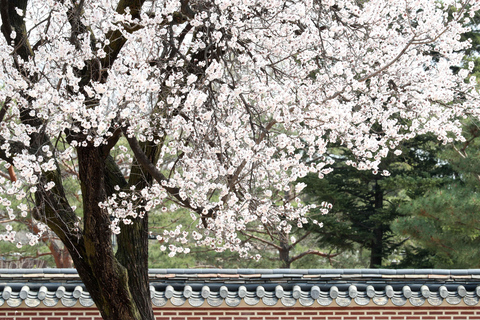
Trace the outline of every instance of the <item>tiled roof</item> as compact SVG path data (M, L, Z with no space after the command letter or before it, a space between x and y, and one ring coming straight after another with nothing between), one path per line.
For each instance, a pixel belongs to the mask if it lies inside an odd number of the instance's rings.
M175 306L219 306L224 303L234 308L243 302L248 305L287 306L301 305L306 306L333 306L366 305L370 304L384 305L390 302L399 307L408 303L414 306L437 306L442 304L455 305L463 303L469 306L478 305L480 297L480 269L459 270L415 269L394 270L390 269L252 269L151 269L150 274L150 288L152 301L155 306L164 306L169 302ZM24 302L28 307L47 306L72 306L78 303L86 307L92 306L94 303L74 269L0 269L0 307L18 307Z

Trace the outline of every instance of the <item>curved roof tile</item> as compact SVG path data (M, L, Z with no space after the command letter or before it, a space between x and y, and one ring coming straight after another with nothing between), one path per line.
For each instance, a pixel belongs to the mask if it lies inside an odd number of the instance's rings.
M352 304L363 305L373 304L381 306L390 302L397 306L403 306L408 302L414 306L437 306L443 304L456 305L462 302L469 306L478 305L480 300L480 269L458 270L410 269L402 270L380 269L345 269L341 270L315 269L292 270L284 269L261 270L247 269L153 269L149 271L150 281L150 294L153 305L159 307L167 305L200 307L225 305L234 307L244 303L251 306L262 304L266 306L340 306L345 307ZM0 269L0 307L18 307L23 303L30 307L44 306L51 307L81 305L87 307L95 305L74 269Z

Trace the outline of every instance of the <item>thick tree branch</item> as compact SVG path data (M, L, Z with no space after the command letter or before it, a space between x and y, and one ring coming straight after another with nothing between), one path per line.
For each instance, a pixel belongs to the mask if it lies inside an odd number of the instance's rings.
M2 23L1 30L8 44L13 42L15 46L14 49L14 53L19 55L24 61L28 61L29 57L33 56L33 52L31 48L28 40L26 27L24 19L24 15L20 16L17 12L17 10L22 10L24 14L27 8L28 0L19 0L15 1L7 0L0 0L0 12ZM13 30L15 33L15 38L12 39ZM19 66L17 61L17 63L17 69Z
M67 13L69 22L71 27L71 31L70 42L74 45L77 50L81 50L81 44L78 38L79 35L86 32L88 28L83 24L81 20L81 16L83 13L83 8L85 1L81 0L76 4L69 8ZM91 32L91 38L93 41L93 32ZM92 45L93 47L93 42Z
M239 166L238 166L233 175L229 176L228 179L228 189L229 191L233 190L233 189L239 178L241 173L245 167L247 162L246 160L243 160ZM255 141L256 145L260 144L260 143L266 136L272 127L277 123L276 120L271 120L263 130L262 132L259 136ZM226 202L228 198L228 194L222 198L222 201Z
M388 68L401 58L401 57L413 43L415 41L415 37L410 40L400 52L397 56L384 66L379 69L376 71L365 76L358 80L358 82L363 82L379 74Z
M111 149L116 145L122 134L122 130L120 129L116 129L115 131L114 129L112 136L108 138L107 143L107 144L102 146L101 148L101 152L104 157L106 157L108 156Z
M17 154L21 154L23 150L27 148L24 144L18 141L8 141L8 145L9 145L8 151L2 148L0 148L0 159L1 159L12 165L13 165L13 157ZM5 145L6 141L5 139L0 138L0 145Z
M205 218L213 215L212 209L206 216L203 212L203 208L194 206L191 204L188 198L183 199L180 195L180 189L176 187L168 187L168 178L156 168L156 167L148 158L142 150L136 138L127 132L127 127L122 129L131 149L134 154L136 159L141 166L172 196L184 207L193 211Z
M106 53L106 57L100 60L102 68L110 68L113 64L117 57L127 40L122 34L120 30L112 30L107 33L105 38L110 40L110 44L103 48ZM122 14L126 14L127 7L133 19L137 19L140 20L140 15L142 7L146 0L120 0L118 4L116 9L117 13ZM128 31L132 32L135 30L130 30Z
M9 102L10 104L11 100L8 96L3 103L2 107L0 111L0 123L3 122L4 119L9 107Z

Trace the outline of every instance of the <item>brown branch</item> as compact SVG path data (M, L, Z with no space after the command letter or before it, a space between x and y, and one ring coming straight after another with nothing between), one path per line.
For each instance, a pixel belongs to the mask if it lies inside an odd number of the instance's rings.
M62 160L62 164L65 168L65 172L75 176L77 178L79 178L78 173L77 171L64 160Z
M296 245L307 238L311 233L311 231L309 231L307 232L294 243L289 246L289 249L291 249Z
M35 255L23 256L20 258L19 257L19 261L25 260L28 259L33 259L31 260L44 256L51 255L53 254L49 252L45 253L41 253L37 251Z
M268 223L263 224L264 228L264 229L269 236L272 240L280 241L281 234L279 237L275 237L273 233L269 231L271 230L269 229L273 229L275 233L276 231L277 233L277 229L275 227L271 228L271 223L266 222Z
M315 255L330 259L334 257L339 255L341 253L334 254L330 254L322 252L318 250L315 250L311 249L309 250L304 252L290 259L290 262L293 262L297 260L302 258L307 255Z
M81 44L78 38L78 36L86 31L87 27L82 23L81 19L81 15L83 12L84 0L80 0L78 4L74 4L69 9L67 13L68 19L71 29L70 42L74 45L77 50L81 50Z
M229 191L233 190L233 188L247 162L248 161L244 160L242 162L237 168L233 175L229 177L228 189ZM257 146L260 143L265 137L270 129L277 123L276 120L273 120L269 122L255 142ZM225 202L227 199L227 195L226 195L221 199Z
M397 56L391 61L383 67L376 71L358 80L360 82L362 82L375 76L382 72L388 68L400 59L400 58L412 44L419 45L423 45L432 43L438 40L448 29L449 28L445 28L442 32L438 33L433 39L426 39L416 40L416 35L412 38ZM462 7L461 12L463 12L463 11L465 7L466 6Z
M278 245L274 243L257 236L254 235L246 232L244 231L240 231L242 234L250 238L252 238L266 244L275 248L278 250L279 250L283 249Z
M379 74L388 68L400 59L400 58L413 43L415 39L415 37L411 39L407 44L396 57L389 62L389 63L382 67L378 70L358 80L358 82L363 82Z
M106 158L108 155L111 149L116 145L122 134L122 130L119 128L113 132L112 136L107 139L107 144L101 147L101 151L104 158Z
M15 174L13 165L10 165L8 169L8 170L10 181L14 182L18 180L17 179L16 174Z
M7 179L11 179L9 175L4 173L5 172L0 171L0 176Z
M248 228L246 228L245 231L250 232L255 232L261 234L267 234L267 232L257 230Z

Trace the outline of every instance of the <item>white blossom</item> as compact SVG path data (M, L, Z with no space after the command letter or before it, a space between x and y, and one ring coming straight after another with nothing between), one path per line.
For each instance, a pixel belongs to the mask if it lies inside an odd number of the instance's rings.
M207 1L209 8L179 22L177 12L182 7L180 1L169 0L134 19L129 12L119 13L113 0L85 1L81 21L86 27L77 35L72 34L69 6L61 2L32 0L25 12L17 8L16 14L25 20L30 48L36 52L27 59L19 57L5 37L17 40L25 35L14 33L0 37L0 102L9 100L8 117L2 120L0 128L1 148L6 155L1 164L5 170L12 163L18 181L0 180L0 201L9 217L27 216L28 202L43 193L58 192L62 187L47 177L58 171L76 179L80 173L79 152L83 148L109 149L110 143L117 144L110 152L122 174L127 178L139 164L128 139L157 146L158 158L146 167L157 173L153 182L137 188L111 186L97 205L113 219L109 231L117 235L124 225L144 216L185 210L192 219L191 226L170 226L158 239L168 244L160 247L171 255L188 252L188 241L220 251L232 250L247 258L250 247L239 240L239 233L252 226L260 228L271 224L288 235L293 225L304 226L311 207L302 203L302 192L306 185L297 181L311 172L322 178L331 172L335 160L327 156L328 147L338 143L351 150L357 160L348 162L349 166L387 176L389 172L378 169L382 160L391 152L400 157L402 141L427 133L435 134L443 143L462 140L460 118L480 116L476 79L472 76L473 64L463 65L462 51L471 45L460 36L469 30L463 20L480 8L476 2L468 12L462 2L428 0L326 1L256 1L229 0ZM105 36L116 30L125 43L112 55L113 41ZM16 243L14 230L7 230L1 238ZM449 5L456 5L456 15L445 19ZM326 215L333 205L325 202L318 209ZM463 66L458 73L452 72L452 66ZM39 239L32 236L29 241L32 245ZM25 121L27 115L36 121ZM430 52L440 52L437 58Z

